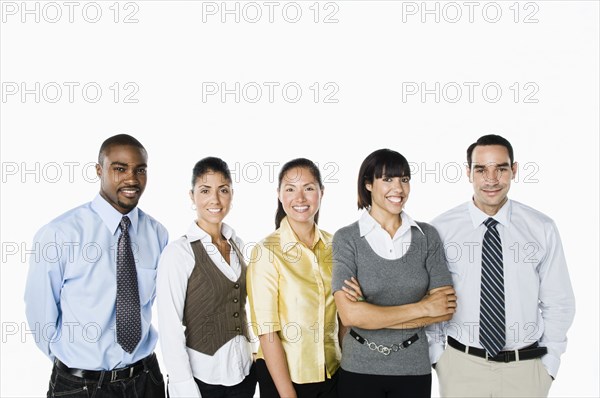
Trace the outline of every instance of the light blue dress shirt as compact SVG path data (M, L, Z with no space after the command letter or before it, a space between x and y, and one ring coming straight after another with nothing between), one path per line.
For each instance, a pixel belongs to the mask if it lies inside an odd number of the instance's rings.
M151 309L155 296L157 267L160 254L168 241L167 229L137 207L127 214L131 221L129 232L136 264L140 299L142 331L140 343L131 354L124 351L116 341L116 317L115 313L116 293L116 253L118 237L121 233L119 224L123 215L113 208L105 199L98 195L93 201L66 212L39 230L34 239L25 294L26 313L30 329L35 333L37 346L51 359L57 358L70 367L91 370L110 370L127 366L151 354L154 350L157 340L157 332L151 324Z

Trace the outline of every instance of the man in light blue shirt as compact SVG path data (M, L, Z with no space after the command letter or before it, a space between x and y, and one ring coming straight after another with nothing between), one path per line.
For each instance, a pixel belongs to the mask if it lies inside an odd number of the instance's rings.
M54 363L48 396L86 397L96 392L95 396L144 397L164 397L164 383L154 352L158 334L151 324L151 309L155 296L155 281L159 256L168 241L168 233L162 225L136 206L146 186L147 153L141 143L132 136L122 134L108 138L101 146L96 170L101 183L100 193L90 202L66 212L40 229L34 239L35 254L31 258L25 296L27 318L31 329L38 331L36 342L39 347Z

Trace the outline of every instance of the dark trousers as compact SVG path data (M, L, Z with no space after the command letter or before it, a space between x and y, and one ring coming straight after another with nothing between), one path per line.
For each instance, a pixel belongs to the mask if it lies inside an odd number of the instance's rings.
M214 385L205 383L198 379L194 379L200 390L202 398L253 398L256 388L257 381L256 376L255 365L253 364L248 375L239 384L232 386Z
M338 398L337 387L337 377L339 370L333 377L322 382L300 384L292 383L298 398ZM263 359L258 359L256 362L257 377L260 390L260 398L280 398L275 385L271 377L265 362Z
M58 368L55 363L51 375L47 397L90 398L165 398L165 387L163 379L156 356L153 354L143 360L144 368L142 372L132 377L113 381L110 381L111 371L103 372L98 379L87 379L74 376Z
M348 398L427 398L431 397L431 388L432 378L431 374L412 376L391 376L362 374L350 372L341 369L339 370L338 391L339 397Z

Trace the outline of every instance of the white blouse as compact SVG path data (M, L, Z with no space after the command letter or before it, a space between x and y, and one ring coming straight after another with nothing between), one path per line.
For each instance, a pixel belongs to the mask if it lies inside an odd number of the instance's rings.
M370 215L368 211L365 211L359 220L360 237L365 237L367 241L376 254L385 259L392 260L402 258L410 246L412 238L411 226L415 226L422 234L423 232L419 226L406 212L402 211L401 215L402 223L392 238L387 231L383 229L377 221Z

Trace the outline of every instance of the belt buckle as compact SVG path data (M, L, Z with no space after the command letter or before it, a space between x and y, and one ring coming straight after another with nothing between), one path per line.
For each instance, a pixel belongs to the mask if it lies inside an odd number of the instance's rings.
M116 369L111 371L111 382L121 379L119 376L119 372L125 371L129 370L129 376L126 378L131 378L133 375L134 371L134 367L132 366L128 368L130 369Z
M487 361L500 362L509 363L511 362L509 352L499 352L496 356L492 357L491 358L486 350L486 359Z

